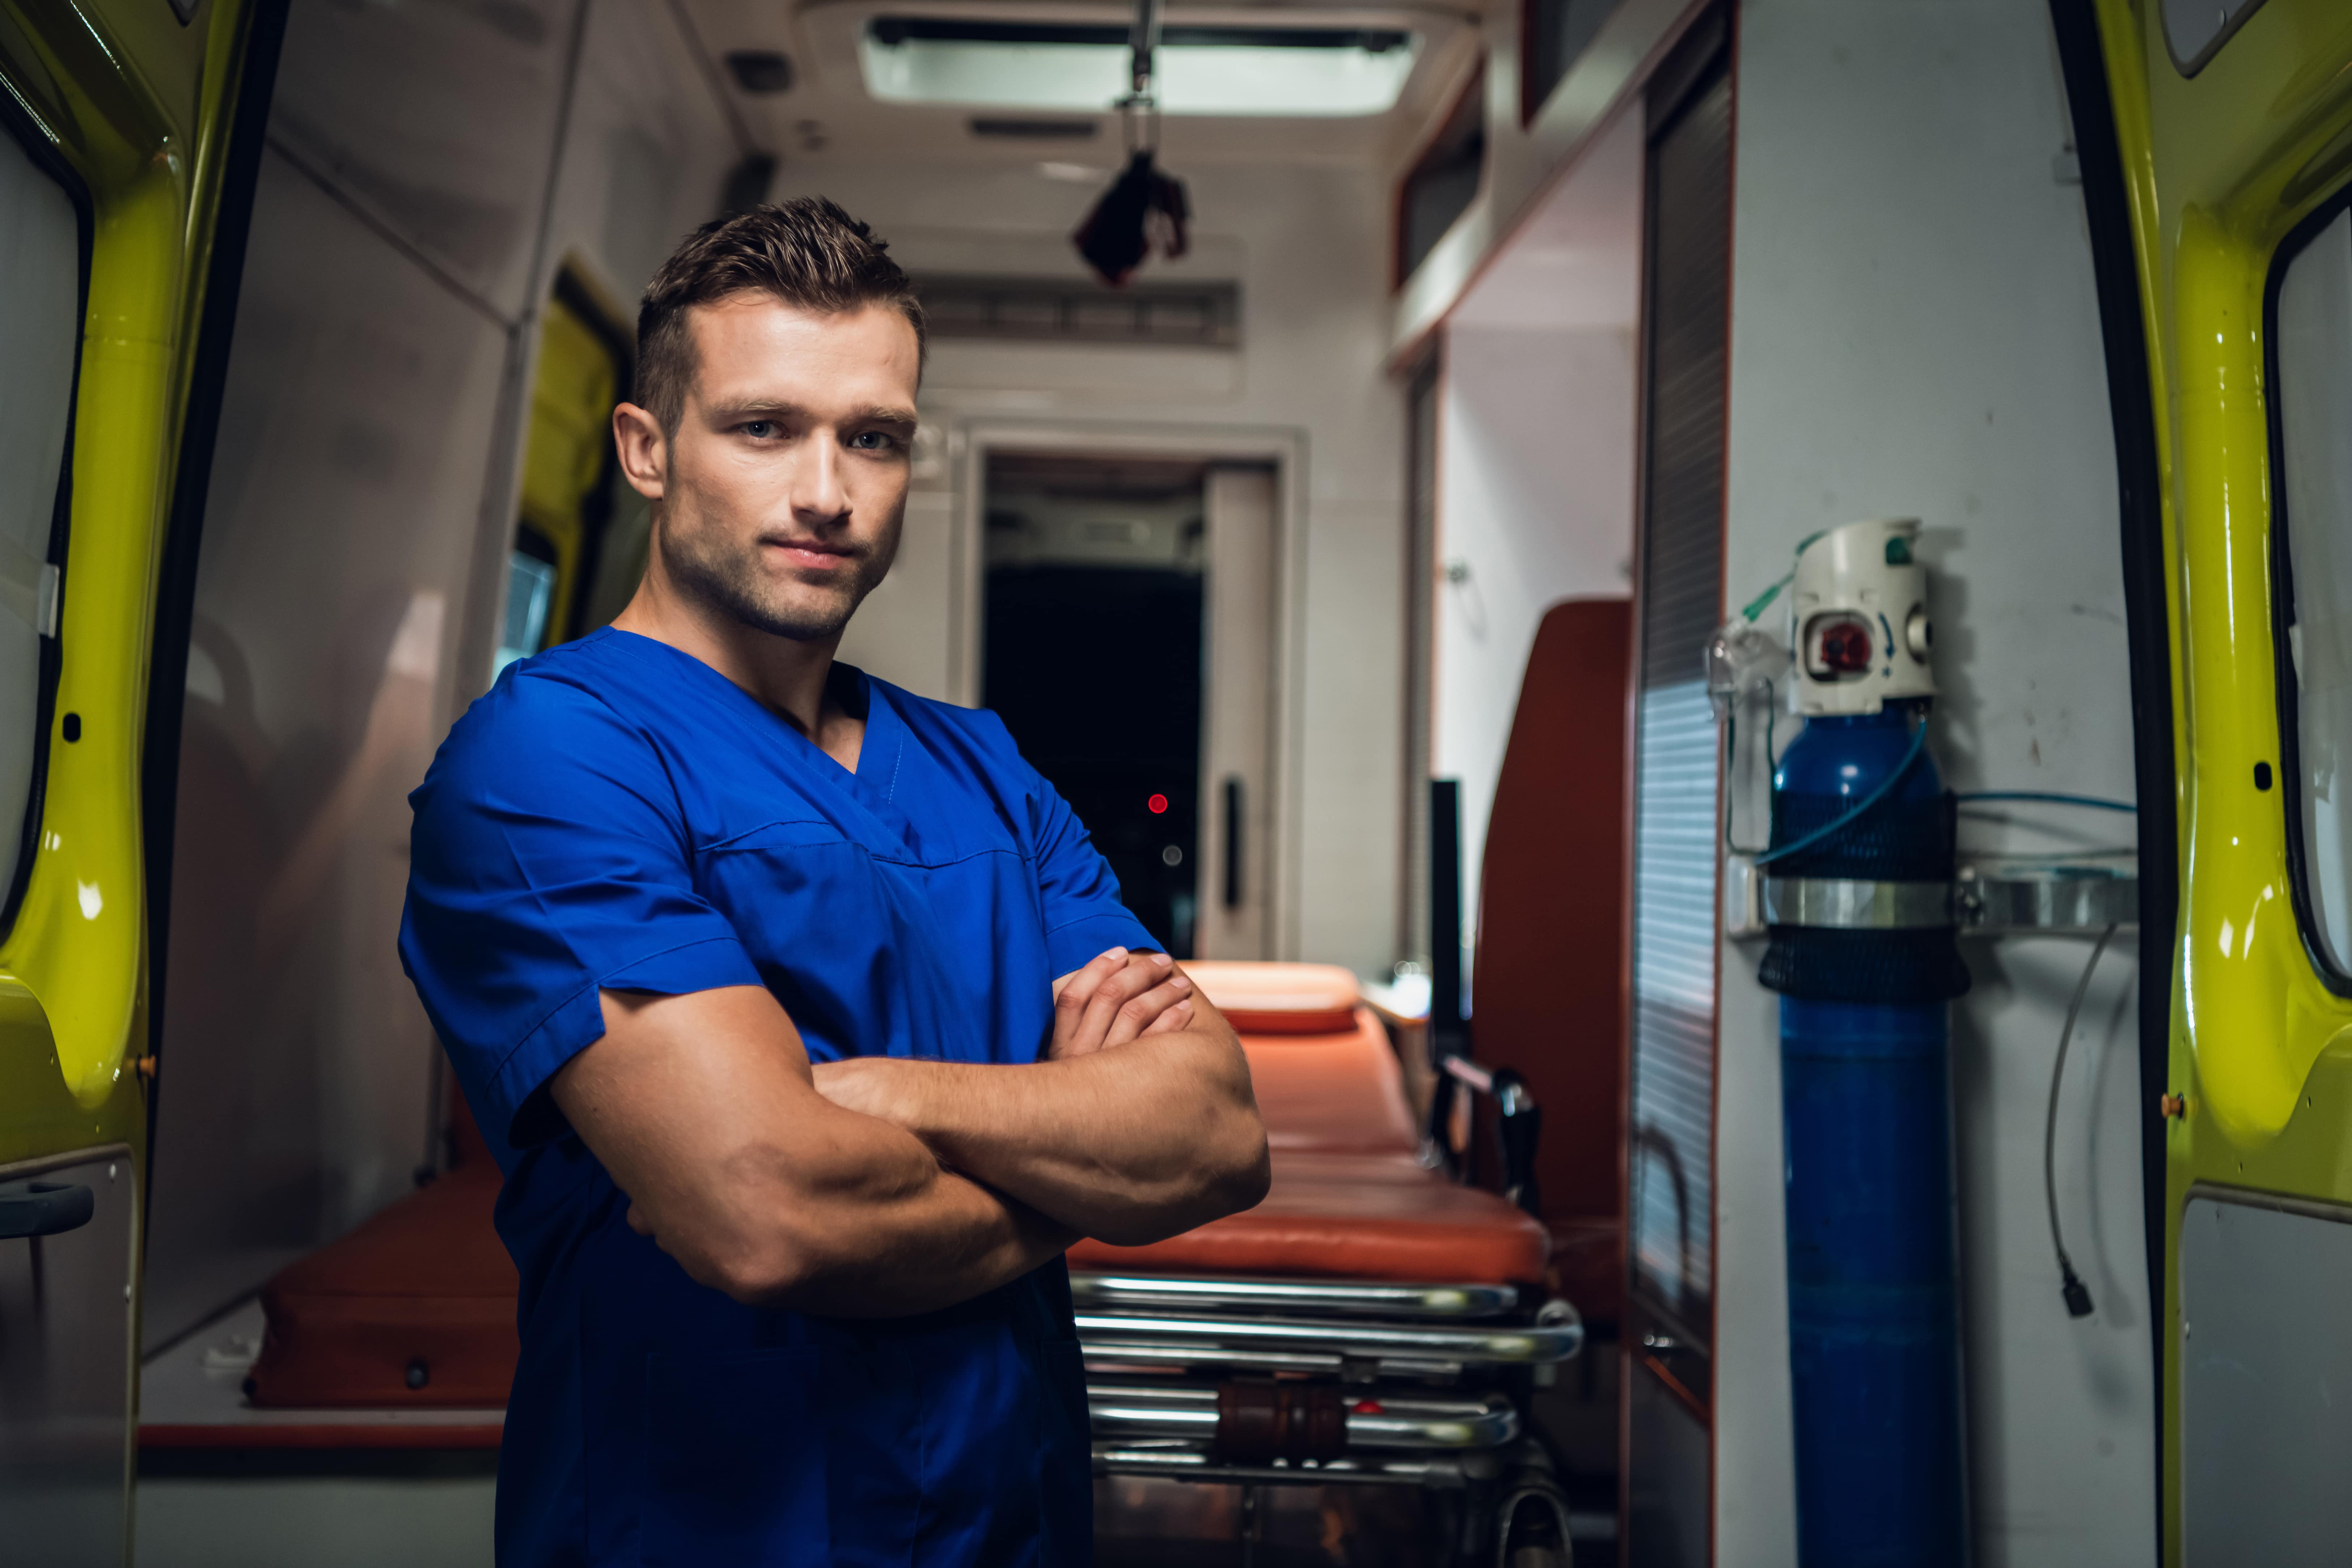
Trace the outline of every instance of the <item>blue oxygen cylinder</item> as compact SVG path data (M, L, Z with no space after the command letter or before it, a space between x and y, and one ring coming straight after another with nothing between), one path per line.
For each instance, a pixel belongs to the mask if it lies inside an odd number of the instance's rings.
M1773 925L1760 979L1780 994L1788 1276L1800 1560L1808 1568L1959 1568L1968 1559L1948 1006L1969 984L1949 922L1886 925L1841 915L1837 900L1901 883L1912 919L1954 875L1954 807L1923 744L1928 699L1888 700L1876 713L1816 714L1781 758L1774 777L1771 843L1761 868L1788 895L1767 903L1793 922ZM1854 812L1896 773L1894 787L1860 814Z

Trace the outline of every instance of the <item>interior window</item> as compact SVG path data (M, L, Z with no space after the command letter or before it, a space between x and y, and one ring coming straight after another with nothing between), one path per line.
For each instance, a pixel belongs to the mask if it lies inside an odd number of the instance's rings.
M79 342L81 240L78 212L67 190L0 121L0 364L7 368L0 377L0 890L13 896L28 835L26 829L44 742L43 634L54 635L58 579L50 565L53 539L61 539L65 465Z
M541 651L548 628L558 576L553 547L529 527L519 530L518 547L512 553L500 642L494 659L493 678L509 664Z
M2277 371L2273 412L2280 473L2277 527L2284 542L2282 604L2287 653L2282 729L2294 751L2284 770L2298 800L2288 802L2300 831L2301 899L2309 940L2340 975L2352 974L2352 212L2340 211L2287 259L2279 278L2270 337Z
M1530 122L1616 6L1618 0L1526 0L1522 37L1522 122Z
M1485 166L1486 72L1483 64L1457 99L1444 126L1427 145L1402 182L1398 196L1396 280L1401 287L1477 195Z

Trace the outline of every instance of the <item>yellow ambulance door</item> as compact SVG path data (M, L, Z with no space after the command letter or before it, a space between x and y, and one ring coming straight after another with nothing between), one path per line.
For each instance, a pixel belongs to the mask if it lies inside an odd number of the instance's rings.
M215 225L225 184L258 152L259 116L238 117L238 96L273 64L281 5L257 30L249 0L0 1L0 1557L51 1568L127 1562L135 1409L138 1265L145 1144L146 900L141 788L156 598L184 427L194 398Z
M2116 400L2126 495L2134 488L2128 425L2146 419L2150 561L2162 599L2136 653L2171 711L2141 713L2141 746L2169 751L2171 831L2142 845L2157 881L2177 875L2177 919L2148 944L2168 1034L2151 1096L2152 1148L2160 1148L2162 1447L2165 1561L2202 1564L2325 1561L2341 1555L2341 1480L2352 1454L2352 7L2336 0L2056 0L2060 34L2101 55L2105 76L2070 68L2088 197L2102 135L2110 139L2145 359L2140 404ZM2086 83L2105 92L2108 124L2083 130ZM2111 371L2118 368L2116 309L2108 300Z

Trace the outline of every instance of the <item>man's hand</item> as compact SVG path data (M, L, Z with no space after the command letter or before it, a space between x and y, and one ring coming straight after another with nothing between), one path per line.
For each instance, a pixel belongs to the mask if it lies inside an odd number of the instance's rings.
M1146 1036L1178 1032L1192 1024L1193 984L1163 952L1134 953L1122 947L1110 949L1054 983L1056 1004L1053 1033L1041 1061L1069 1061ZM813 1064L815 1089L838 1106L906 1127L913 1112L904 1096L914 1086L908 1076L892 1071L884 1059L852 1058Z
M1164 952L1135 953L1115 946L1055 983L1055 1010L1052 1035L1045 1059L1064 1061L1148 1035L1174 1032L1189 1026L1193 1015L1190 999L1193 983L1174 967L1173 960Z

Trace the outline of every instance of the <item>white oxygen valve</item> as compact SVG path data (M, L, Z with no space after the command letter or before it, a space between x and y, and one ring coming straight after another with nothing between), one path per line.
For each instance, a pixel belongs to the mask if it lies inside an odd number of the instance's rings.
M1796 706L1803 716L1878 714L1888 700L1932 697L1936 691L1931 664L1932 629L1927 611L1926 568L1914 559L1918 518L1863 520L1829 530L1809 542L1797 558L1790 602L1790 639L1797 674Z

